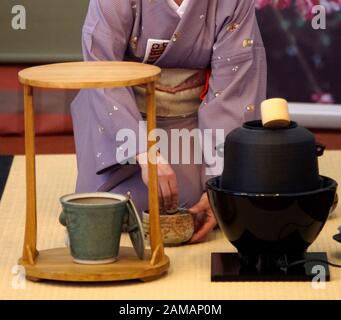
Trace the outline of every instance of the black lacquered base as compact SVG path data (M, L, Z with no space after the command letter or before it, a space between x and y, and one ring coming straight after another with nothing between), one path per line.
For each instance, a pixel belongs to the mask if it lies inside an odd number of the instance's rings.
M330 281L330 274L328 265L321 262L307 262L304 264L296 265L285 270L278 267L269 267L269 263L260 262L255 265L247 265L240 259L240 255L237 253L212 253L211 258L211 281L216 282L241 281L311 281L318 275L322 281ZM323 252L318 252L316 253L310 252L304 254L303 259L312 260L320 260L327 261L327 254ZM323 276L321 272L321 267L313 268L316 266L322 266ZM295 262L288 259L288 263ZM274 261L279 257L274 257Z

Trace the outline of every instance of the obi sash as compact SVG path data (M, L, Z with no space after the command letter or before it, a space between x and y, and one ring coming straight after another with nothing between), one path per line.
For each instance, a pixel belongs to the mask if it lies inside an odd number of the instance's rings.
M206 86L205 86L207 78L207 69L190 69L168 68L162 68L161 77L156 82L156 113L158 117L187 117L197 112L201 102L202 93ZM133 87L138 108L142 114L146 114L145 87L140 86Z

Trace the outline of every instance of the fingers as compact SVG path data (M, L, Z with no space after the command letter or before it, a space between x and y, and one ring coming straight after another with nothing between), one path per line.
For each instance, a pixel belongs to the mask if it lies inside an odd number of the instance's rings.
M160 157L160 161L158 164L158 171L159 185L161 189L163 203L166 210L173 210L178 208L178 191L176 175L173 169L169 164L164 161L162 157Z
M209 214L206 221L202 226L192 237L189 242L191 244L198 243L204 241L207 237L209 233L213 230L216 225L216 221L213 215Z
M161 155L159 155L157 165L159 186L158 190L159 194L159 202L161 211L173 210L178 208L178 191L176 175L173 169L166 161ZM143 182L148 186L148 179L149 181L148 172L148 165L142 163L147 154L141 154L137 156L141 169L141 174Z
M209 202L208 204L208 199L206 194L207 193L203 194L201 198L197 204L196 204L191 208L188 210L193 214L197 214L202 213L210 209Z
M160 213L165 212L165 209L163 200L163 196L162 191L159 183L158 190L159 206Z
M172 198L170 186L166 177L159 177L159 185L161 190L163 205L166 210L170 210L172 206Z
M198 201L200 202L194 205L194 206L189 209L189 212L193 214L199 214L205 211L205 208L202 202Z
M203 213L197 213L199 214L192 215L194 222L194 233L196 233L202 226L206 221L207 217L206 212L201 212Z
M170 176L168 182L170 190L171 202L171 208L169 209L177 209L179 205L178 196L178 191L176 175L174 174Z
M217 223L214 215L212 210L211 209L208 198L207 193L204 193L198 203L188 210L194 215L195 215L195 219L198 223L199 229L195 231L194 235L192 237L189 242L191 244L201 242L205 240L209 233L213 230ZM199 224L199 222L197 218L200 218L202 213L206 213L206 219L202 222L201 220Z

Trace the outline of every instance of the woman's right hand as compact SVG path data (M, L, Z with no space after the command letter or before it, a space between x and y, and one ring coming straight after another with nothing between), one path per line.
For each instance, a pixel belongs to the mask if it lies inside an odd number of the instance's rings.
M160 210L172 211L177 209L179 205L178 202L178 192L176 175L173 169L169 163L158 152L157 157L157 170L158 176L159 192ZM147 152L137 155L137 161L141 167L142 179L145 185L148 186L148 169Z

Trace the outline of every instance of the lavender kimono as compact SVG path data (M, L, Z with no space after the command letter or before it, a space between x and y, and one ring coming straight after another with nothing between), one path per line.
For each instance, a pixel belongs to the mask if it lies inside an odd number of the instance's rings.
M91 0L87 17L83 29L83 52L85 60L124 60L142 62L144 58L148 39L171 39L163 54L153 63L162 68L177 68L198 69L211 68L208 91L197 112L189 117L158 119L158 126L168 132L173 128L224 130L225 135L245 121L259 118L259 104L265 98L266 84L266 62L265 53L255 15L253 0L192 0L181 19L165 0ZM120 146L116 140L116 134L123 128L129 128L138 136L142 134L138 123L143 120L137 107L134 92L131 88L81 90L72 104L72 114L75 134L78 168L77 192L109 191L123 193L130 191L139 210L147 209L147 189L142 181L138 164L122 165L117 158ZM180 205L188 207L196 203L202 194L205 182L208 177L207 170L212 164L208 158L204 156L204 164L183 164L173 165L178 182ZM146 144L139 143L135 152L124 154L125 159L129 159L146 150ZM213 131L213 144L205 149L214 155L216 144L221 143ZM170 150L177 153L181 150Z

